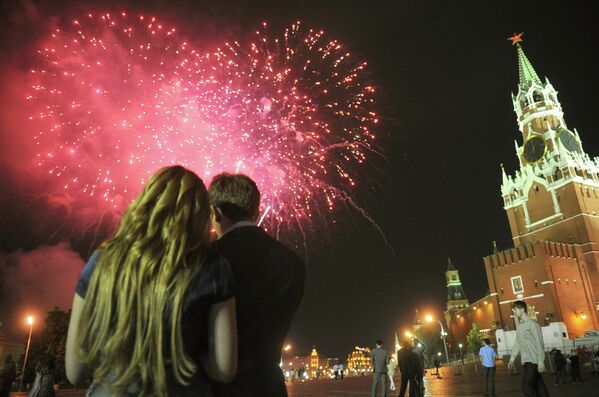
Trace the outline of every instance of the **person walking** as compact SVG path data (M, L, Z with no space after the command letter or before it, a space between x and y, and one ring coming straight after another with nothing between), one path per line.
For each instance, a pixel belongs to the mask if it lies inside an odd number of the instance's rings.
M93 382L86 395L92 397L139 395L160 397L211 396L212 392L208 378L226 382L233 378L237 364L237 341L233 274L229 264L221 255L210 249L210 209L206 187L197 175L181 166L164 167L150 177L139 194L126 210L113 237L103 243L92 255L83 269L76 286L66 342L65 366L67 379L75 386L93 377Z
M11 354L7 354L4 359L0 368L0 397L8 397L11 390L13 382L16 377L16 365L13 359Z
M435 356L434 360L434 364L436 371L435 375L438 377L440 376L440 362L437 356L436 358Z
M371 358L373 370L373 381L371 395L372 397L376 397L377 393L377 387L380 380L381 385L381 393L382 397L386 397L386 385L388 358L388 354L386 350L382 348L383 343L380 339L376 341L376 347L372 350L371 354Z
M497 354L491 345L490 339L486 338L482 341L484 341L484 346L480 348L479 355L482 363L483 371L483 376L485 380L485 391L484 396L495 396L495 386L496 358Z
M416 353L412 351L412 347L409 341L404 341L402 346L404 347L398 351L398 364L400 369L401 379L400 391L398 395L400 397L404 397L404 396L409 384L409 397L416 397L420 395L418 384L416 379L420 369L419 360Z
M556 370L556 375L555 386L559 385L561 379L563 384L566 385L566 363L567 363L566 359L559 349L555 350L553 359Z
M581 374L580 361L578 354L576 350L572 350L570 357L570 369L571 373L572 381L575 384L581 382L582 382Z
M390 390L395 391L396 387L394 381L394 375L396 370L397 364L396 358L392 356L389 360L387 367L387 372L390 384Z
M215 397L287 397L283 373L279 365L284 341L294 316L302 300L305 282L305 263L297 253L274 238L258 225L261 194L254 180L243 174L220 173L212 179L208 191L211 208L211 222L218 239L213 246L230 264L235 279L237 314L237 330L239 337L239 364L237 373L231 383L212 382Z
M527 304L523 301L515 301L512 306L512 310L516 323L516 339L512 348L512 354L508 366L509 370L513 368L516 357L520 355L524 371L521 388L525 397L548 397L549 395L541 374L546 371L544 362L545 358L544 346L541 329L538 323L527 315Z

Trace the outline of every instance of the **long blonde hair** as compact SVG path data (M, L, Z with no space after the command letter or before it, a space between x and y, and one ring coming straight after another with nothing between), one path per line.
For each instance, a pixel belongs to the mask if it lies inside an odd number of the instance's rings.
M131 204L123 216L114 237L101 245L101 254L91 277L81 317L78 351L81 359L94 369L94 379L102 381L110 372L117 376L111 386L116 395L125 395L126 388L137 381L141 387L141 396L150 395L167 396L167 365L178 383L188 385L198 366L184 351L181 324L185 293L190 283L201 270L208 244L209 226L209 207L205 185L197 175L181 166L162 168L150 178L140 194Z

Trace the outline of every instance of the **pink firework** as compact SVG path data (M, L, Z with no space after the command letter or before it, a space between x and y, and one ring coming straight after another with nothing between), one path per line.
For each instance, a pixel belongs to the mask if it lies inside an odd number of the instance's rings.
M32 71L33 91L29 98L33 107L31 119L36 129L37 166L57 179L64 189L96 198L119 210L137 193L145 178L159 167L171 164L182 164L194 170L207 181L218 172L243 172L254 178L263 192L262 211L265 225L278 231L299 227L334 210L336 203L342 200L365 214L353 201L352 194L374 141L373 129L378 120L374 110L374 90L365 73L366 62L356 61L340 43L327 37L322 31L302 30L297 22L280 37L268 35L265 23L253 40L225 44L217 50L201 52L178 38L175 29L163 25L154 18L130 17L123 13L116 15L89 15L66 28L56 30L40 52L42 66Z

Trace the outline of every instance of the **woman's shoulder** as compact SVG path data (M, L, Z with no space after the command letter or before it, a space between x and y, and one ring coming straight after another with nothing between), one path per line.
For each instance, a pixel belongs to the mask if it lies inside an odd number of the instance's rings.
M201 266L201 270L197 282L193 283L192 290L192 296L203 296L207 295L212 296L213 301L222 301L234 295L234 283L232 271L226 259L216 251L209 249L204 257Z
M92 253L81 272L79 278L77 282L75 291L80 297L85 298L91 277L94 269L96 265L101 254L101 250L97 250Z

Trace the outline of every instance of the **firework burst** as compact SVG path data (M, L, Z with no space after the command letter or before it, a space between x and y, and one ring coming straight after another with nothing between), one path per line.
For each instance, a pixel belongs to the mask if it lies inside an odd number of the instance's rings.
M218 172L243 172L255 179L263 193L262 218L266 226L278 231L300 228L332 212L340 200L367 214L353 202L353 190L363 175L368 154L373 153L374 129L378 121L375 112L375 91L365 74L366 62L356 61L344 46L321 31L301 29L299 21L279 36L270 34L265 23L252 40L226 43L218 50L200 51L178 37L175 29L165 26L155 19L122 14L89 15L62 29L56 29L39 52L41 59L39 67L31 71L31 124L36 129L35 142L39 148L34 162L40 169L56 178L62 188L96 200L120 211L139 190L146 177L162 165L181 164L194 170L207 181Z

